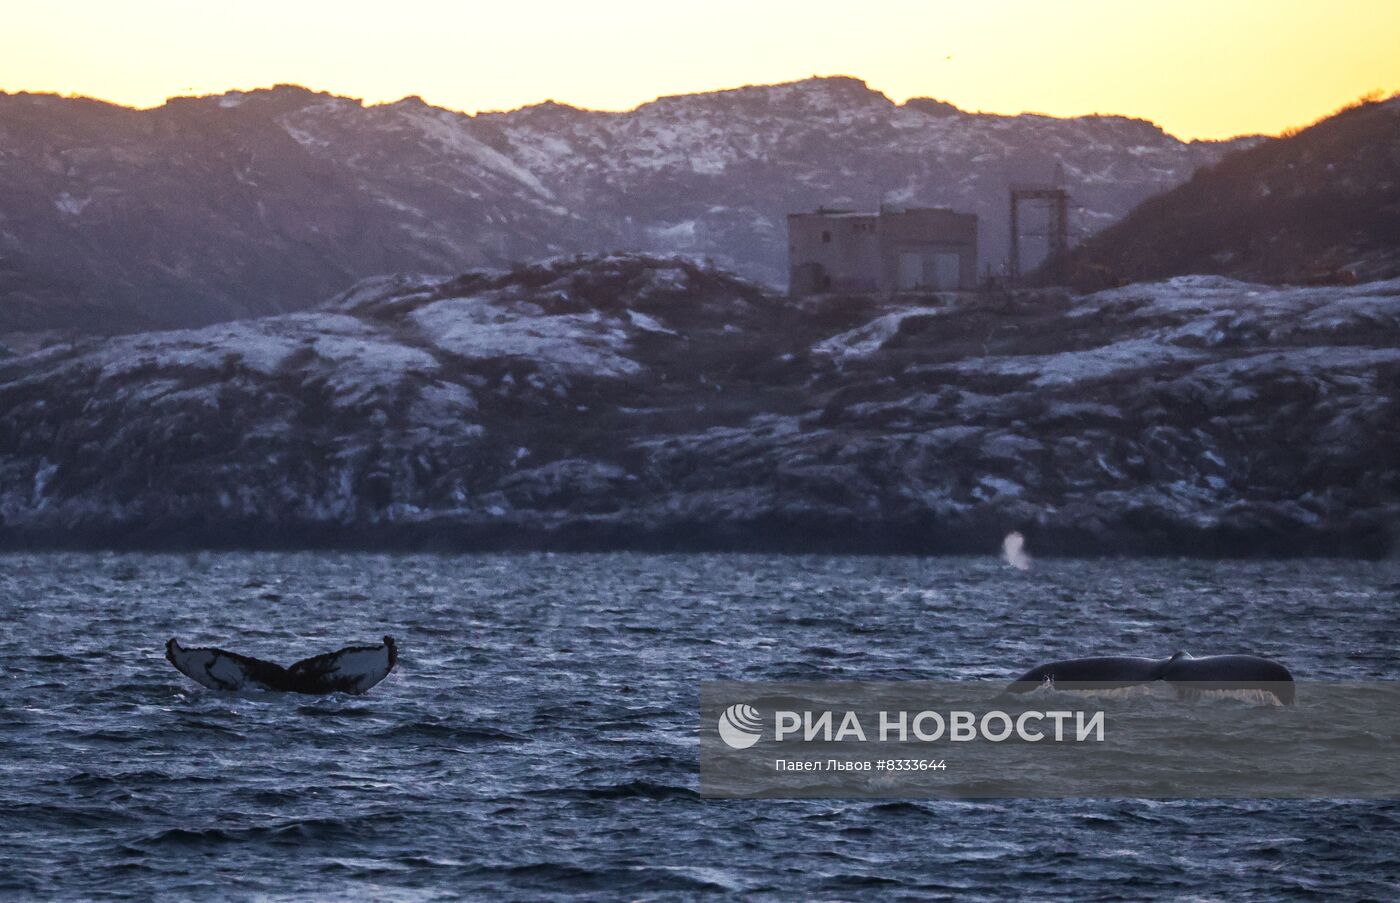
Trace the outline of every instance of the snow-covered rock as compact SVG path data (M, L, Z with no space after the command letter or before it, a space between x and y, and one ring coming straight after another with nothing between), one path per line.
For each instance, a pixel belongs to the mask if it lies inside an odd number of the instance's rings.
M180 331L65 342L0 361L0 541L402 545L983 551L992 555L1006 532L1020 530L1036 552L1267 552L1388 553L1400 511L1400 280L1350 287L1278 289L1214 278L1182 278L1075 298L1059 293L907 298L835 297L796 302L687 258L573 257L509 271L369 279L318 310Z

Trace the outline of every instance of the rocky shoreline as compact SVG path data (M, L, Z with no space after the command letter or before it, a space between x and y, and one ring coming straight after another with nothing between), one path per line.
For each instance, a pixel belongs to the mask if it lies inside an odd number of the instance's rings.
M1079 296L1058 292L896 298L828 297L797 303L725 272L684 259L617 256L563 259L508 271L371 279L317 310L182 331L75 340L0 361L0 547L488 549L910 553L990 553L1007 530L1021 529L1038 555L1393 555L1400 528L1400 280L1345 287L1271 288L1214 277L1185 277Z

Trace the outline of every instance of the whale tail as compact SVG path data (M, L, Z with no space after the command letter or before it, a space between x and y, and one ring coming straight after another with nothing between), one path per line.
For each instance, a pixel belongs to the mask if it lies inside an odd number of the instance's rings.
M302 693L323 694L335 692L362 694L383 680L393 669L397 661L397 649L394 637L385 635L378 646L354 646L302 660L289 667L287 671L295 690Z
M1295 684L1291 672L1279 662L1253 655L1224 655L1196 658L1186 655L1181 657L1173 656L1161 678L1172 685L1180 698L1190 699L1213 698L1231 698L1269 702L1279 705L1294 705L1296 696Z
M397 661L397 647L393 637L386 635L378 646L353 646L302 660L287 668L280 665L215 648L185 648L173 637L166 643L166 657L177 670L201 685L214 690L235 691L250 689L296 692L317 695L339 692L362 694L380 682L392 671Z
M1272 660L1250 655L1225 655L1196 658L1185 652L1177 652L1168 659L1156 660L1138 657L1098 657L1052 662L1032 668L1007 687L1006 693L1025 693L1049 684L1055 689L1124 695L1132 690L1163 680L1175 689L1179 698L1190 699L1225 697L1287 705L1295 703L1295 687L1292 675L1285 666Z
M286 670L280 665L215 648L183 648L175 637L166 643L166 658L180 672L201 685L214 690L233 691L249 689L284 690L288 688Z

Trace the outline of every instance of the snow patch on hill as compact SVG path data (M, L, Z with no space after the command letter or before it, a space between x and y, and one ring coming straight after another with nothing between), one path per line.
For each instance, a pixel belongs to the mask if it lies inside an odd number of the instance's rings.
M476 360L503 357L522 357L558 371L587 375L617 377L637 373L641 366L623 355L629 338L614 319L595 312L547 316L540 308L529 305L498 306L480 298L450 298L418 309L411 317L430 339L433 347L461 357Z

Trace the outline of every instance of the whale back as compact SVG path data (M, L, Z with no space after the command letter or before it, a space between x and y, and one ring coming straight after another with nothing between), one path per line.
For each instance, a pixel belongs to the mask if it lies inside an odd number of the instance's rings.
M1144 657L1126 656L1104 656L1059 661L1041 665L1024 673L1007 689L1013 692L1027 692L1048 683L1060 689L1084 689L1125 687L1148 683L1159 679L1165 662Z

